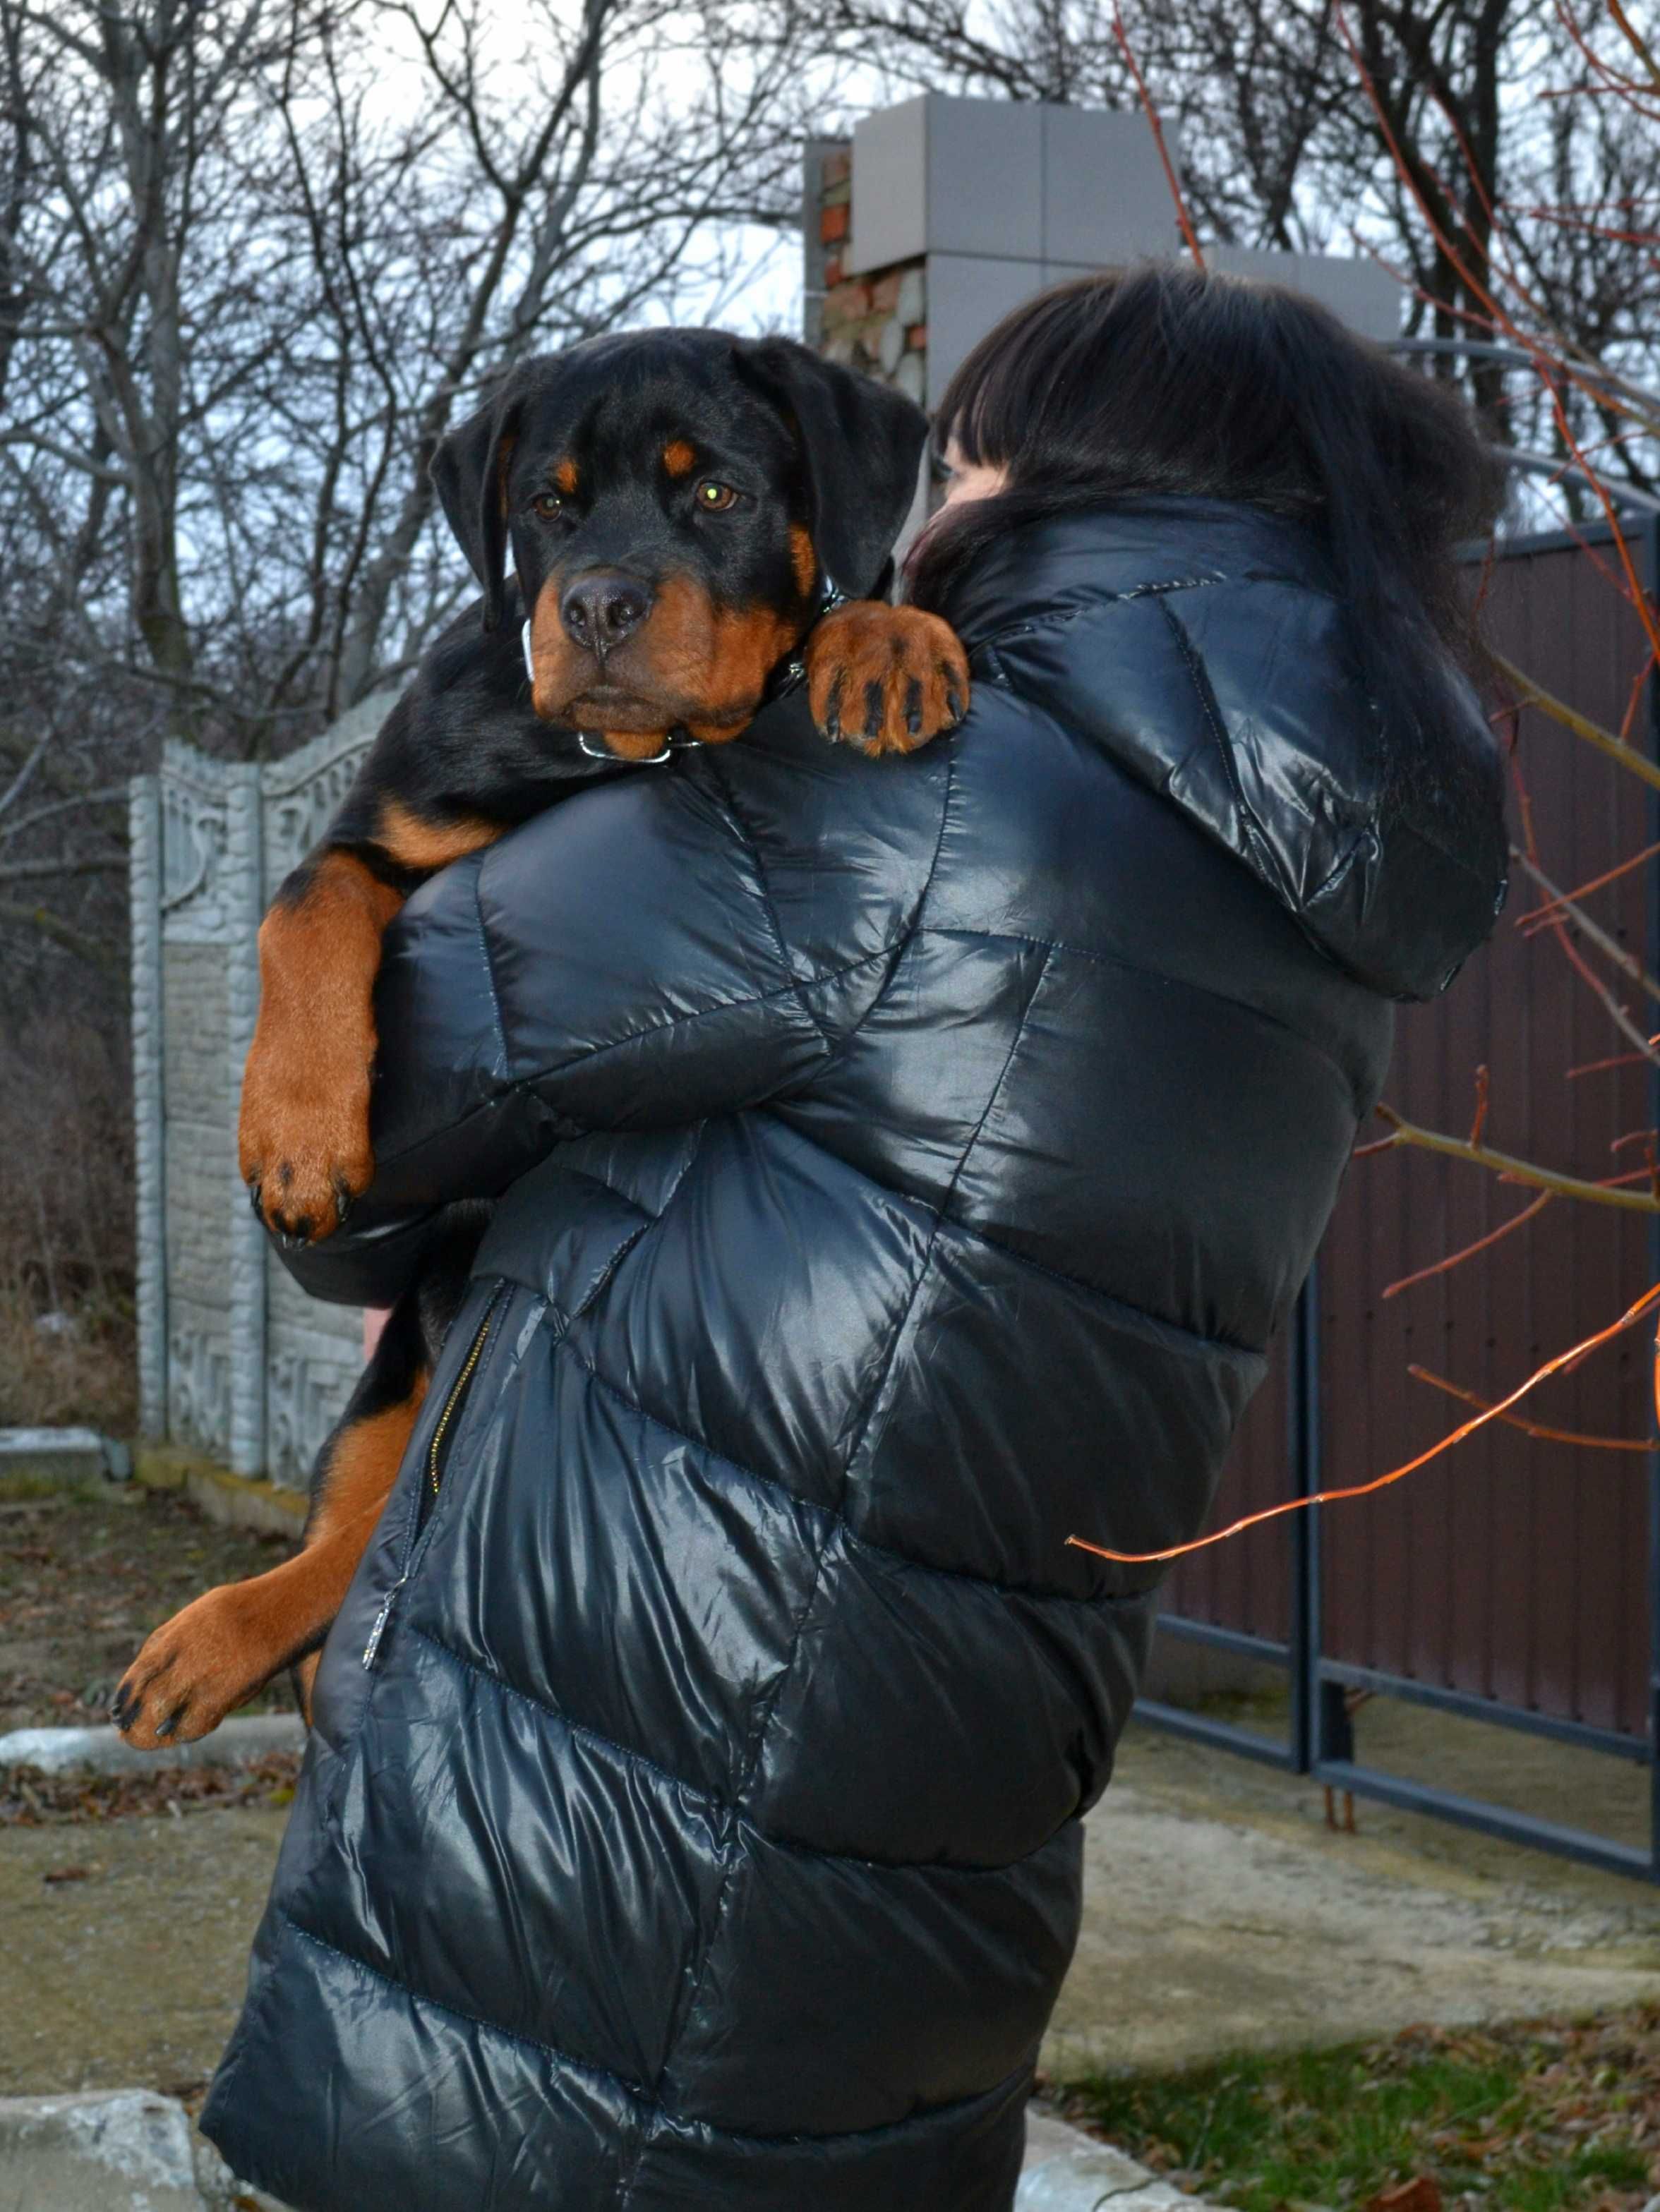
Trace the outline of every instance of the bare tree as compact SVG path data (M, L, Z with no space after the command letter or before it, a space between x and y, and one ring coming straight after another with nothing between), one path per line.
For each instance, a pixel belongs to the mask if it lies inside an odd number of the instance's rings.
M0 60L8 137L0 156L0 540L5 550L0 795L21 777L9 814L0 811L0 896L27 877L52 896L27 908L28 926L61 950L83 950L74 871L103 871L119 857L77 813L170 730L247 758L282 750L407 665L467 587L462 565L436 532L428 461L450 422L511 359L710 295L736 223L793 222L800 118L794 15L632 0L543 0L508 23L483 0L0 0Z
M427 466L437 440L513 359L629 322L710 312L754 240L795 222L804 91L794 0L532 0L508 16L483 0L0 0L0 1116L12 1172L0 1175L0 1365L35 1348L30 1316L41 1303L92 1301L118 1334L131 1264L120 1204L125 1023L125 782L171 733L243 760L279 754L406 668L473 586L436 520ZM93 1252L78 1159L106 1164L99 1206L117 1205L101 1256Z
M830 0L820 20L826 52L878 55L892 83L1130 108L1138 98L1125 48L1133 52L1153 103L1182 142L1184 192L1202 238L1216 242L1371 252L1402 279L1402 332L1441 342L1443 374L1460 375L1499 437L1567 453L1560 429L1530 370L1455 344L1494 337L1489 294L1494 283L1524 282L1541 321L1573 346L1651 380L1660 360L1660 265L1632 246L1641 221L1616 219L1652 193L1660 166L1660 112L1614 97L1590 36L1606 12L1591 0ZM1652 446L1604 422L1608 477L1650 487L1657 465ZM1594 418L1595 401L1581 392L1568 404L1577 429Z

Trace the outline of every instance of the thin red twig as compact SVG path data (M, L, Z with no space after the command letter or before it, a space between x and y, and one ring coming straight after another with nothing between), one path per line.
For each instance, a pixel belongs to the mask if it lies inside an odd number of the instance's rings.
M1480 1145L1487 1117L1490 1085L1489 1070L1487 1063L1480 1063L1475 1069L1475 1102L1473 1120L1468 1141L1472 1146Z
M1371 1495L1404 1479L1488 1424L1498 1419L1541 1382L1574 1364L1641 1319L1660 1301L1660 1283L1651 1287L1614 1322L1546 1363L1503 1399L1478 1413L1411 1460L1367 1481L1286 1500L1243 1516L1221 1529L1186 1542L1150 1553L1131 1553L1104 1547L1073 1534L1067 1537L1067 1545L1117 1564L1135 1565L1159 1564L1227 1541L1253 1527L1319 1504L1328 1504ZM1660 1409L1660 1348L1657 1345L1656 1369L1657 1407Z
M1660 854L1660 840L1597 876L1572 890L1561 892L1517 919L1517 926L1525 935L1535 935L1552 913L1569 903L1576 903Z
M1530 1421L1513 1413L1502 1413L1475 1393L1454 1383L1414 1363L1408 1370L1414 1378L1425 1382L1462 1401L1493 1413L1505 1424L1532 1437L1588 1449L1646 1453L1655 1449L1653 1438L1624 1439L1563 1430Z
M1207 265L1174 165L1168 150L1158 112L1149 93L1122 21L1121 6L1115 1L1113 23L1115 37L1128 65L1150 126L1187 247L1196 266L1202 270Z
M1498 1243L1539 1213L1556 1194L1548 1190L1515 1215L1470 1244L1418 1271L1386 1285L1380 1294L1387 1301L1423 1281L1446 1272Z

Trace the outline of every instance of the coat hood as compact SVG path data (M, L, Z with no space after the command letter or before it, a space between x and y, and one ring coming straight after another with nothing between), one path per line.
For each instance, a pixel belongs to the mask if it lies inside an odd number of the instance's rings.
M1367 698L1359 672L1351 613L1335 595L1318 543L1301 526L1235 503L1170 497L1085 510L1021 527L981 556L957 588L950 611L982 681L1008 689L1095 742L1226 848L1273 891L1321 951L1370 988L1401 1000L1435 996L1491 930L1507 890L1501 756L1472 685L1450 665L1440 726L1422 730L1402 702Z

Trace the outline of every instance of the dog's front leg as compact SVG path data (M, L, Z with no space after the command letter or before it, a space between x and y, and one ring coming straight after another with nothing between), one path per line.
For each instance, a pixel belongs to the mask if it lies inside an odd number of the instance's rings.
M331 1234L371 1179L374 1164L369 1136L369 1089L376 1042L372 999L384 931L404 902L400 891L379 878L356 854L326 848L288 878L259 931L260 1005L243 1082L239 1134L240 1166L255 1208L269 1228L289 1241L301 1243Z

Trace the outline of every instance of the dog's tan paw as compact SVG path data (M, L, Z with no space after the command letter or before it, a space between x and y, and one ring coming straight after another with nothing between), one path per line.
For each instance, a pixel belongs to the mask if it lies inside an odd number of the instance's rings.
M863 600L836 609L824 617L809 635L804 651L812 713L823 735L854 744L871 755L910 751L957 726L969 708L970 683L966 655L954 632L938 617L911 608Z
M238 1585L224 1585L192 1601L151 1635L119 1685L112 1703L112 1715L123 1737L137 1749L156 1750L203 1738L264 1684L281 1663L283 1654L271 1651L266 1627Z

